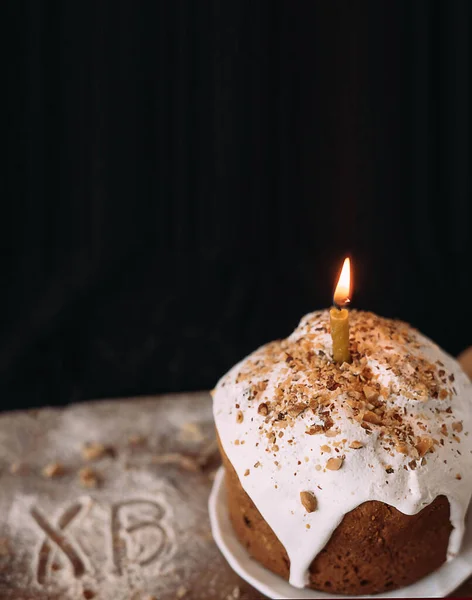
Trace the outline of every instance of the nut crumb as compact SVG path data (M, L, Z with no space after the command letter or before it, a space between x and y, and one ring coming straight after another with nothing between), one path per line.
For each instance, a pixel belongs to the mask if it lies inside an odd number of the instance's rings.
M268 407L266 403L261 403L258 408L258 413L262 415L263 416L267 416L268 414Z
M250 470L248 469L246 469L244 473L244 476L248 476L250 474Z
M456 474L455 478L458 480L462 480L462 476L460 474Z
M402 442L398 442L395 446L396 451L404 455L407 455L408 453L408 446L406 443Z
M323 452L330 453L331 451L331 447L327 445L322 445L320 448L321 451Z
M89 461L93 461L98 460L109 454L110 454L110 449L98 442L89 442L83 445L81 452L83 459Z
M352 441L349 447L352 449L359 449L364 447L364 445L360 442L355 440L353 441Z
M244 418L244 416L241 410L239 410L236 415L236 422L239 424L243 422Z
M79 479L82 486L88 488L97 488L100 482L100 477L96 471L89 467L84 467L79 470Z
M369 423L379 425L383 422L379 415L369 410L366 410L363 416L363 420Z
M463 430L463 426L462 422L456 422L452 424L452 428L454 432L461 433Z
M300 499L302 504L308 513L311 513L315 511L317 507L317 500L313 493L308 491L301 491L300 494Z
M334 471L340 470L343 464L343 458L339 457L335 457L337 458L331 458L327 461L326 466L327 469Z
M372 402L377 400L379 396L379 392L371 386L367 385L363 386L363 392L366 398L369 402Z
M426 437L421 437L415 446L415 447L418 452L420 457L422 457L433 449L434 443L432 439L428 437L424 436Z
M64 466L60 463L56 462L57 463L51 463L45 466L42 470L42 475L47 478L54 478L59 477L65 474L65 470Z

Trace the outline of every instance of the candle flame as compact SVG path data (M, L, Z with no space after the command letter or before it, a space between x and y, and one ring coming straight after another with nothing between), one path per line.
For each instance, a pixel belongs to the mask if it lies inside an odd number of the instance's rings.
M344 306L350 303L351 297L351 275L350 260L348 256L344 261L340 275L334 293L334 303L339 307Z

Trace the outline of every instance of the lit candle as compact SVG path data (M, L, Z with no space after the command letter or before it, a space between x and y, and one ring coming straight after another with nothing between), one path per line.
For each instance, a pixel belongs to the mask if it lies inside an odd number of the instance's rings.
M334 294L334 302L335 306L330 310L330 319L331 333L333 348L333 358L336 363L351 362L351 358L349 348L349 313L345 306L350 303L351 287L350 258L345 258L343 265Z

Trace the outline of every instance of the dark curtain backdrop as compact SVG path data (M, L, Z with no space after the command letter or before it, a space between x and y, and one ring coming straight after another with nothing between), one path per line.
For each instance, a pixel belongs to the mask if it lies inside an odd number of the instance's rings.
M5 150L0 222L2 271L0 357L0 395L3 408L65 403L81 399L209 388L226 369L259 344L288 334L305 312L330 305L335 274L346 251L353 254L355 269L354 306L410 321L454 354L472 342L469 282L471 277L470 124L470 41L472 2L426 0L383 2L221 0L135 2L124 0L90 2L18 0L7 4L3 81Z

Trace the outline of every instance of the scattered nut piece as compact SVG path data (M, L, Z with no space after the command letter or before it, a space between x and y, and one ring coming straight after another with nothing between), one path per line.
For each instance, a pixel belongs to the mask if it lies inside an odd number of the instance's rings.
M300 499L302 504L308 513L311 513L315 511L317 507L317 500L314 494L308 491L301 491L300 494Z
M164 465L174 465L179 467L187 471L196 472L200 470L200 468L197 460L193 457L177 453L170 453L166 454L154 456L151 458L153 464Z
M244 475L244 476L248 476L250 474L250 470L248 469L246 469Z
M458 480L462 480L462 476L460 474L456 474L455 478Z
M98 442L87 442L82 448L82 455L83 459L89 461L93 461L98 460L109 454L109 448Z
M42 475L47 478L53 478L62 476L65 472L65 469L61 463L55 462L57 463L51 463L45 466L42 470Z
M244 418L244 416L241 410L239 410L236 415L236 422L239 424L243 422Z
M454 422L452 426L453 431L460 433L463 431L463 426L462 422Z
M178 439L183 442L202 442L205 438L200 427L198 423L190 422L186 422L181 428L178 435Z
M100 477L96 471L89 467L84 467L79 470L79 479L82 486L89 488L94 488L98 487L100 481Z
M326 466L327 469L334 471L340 470L343 464L343 458L339 457L335 457L337 458L331 458L327 461Z
M321 451L323 452L330 453L331 451L331 447L327 445L322 445L320 448Z
M364 447L364 444L358 441L355 440L351 442L349 447L353 449L359 449Z

